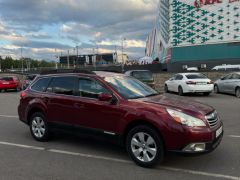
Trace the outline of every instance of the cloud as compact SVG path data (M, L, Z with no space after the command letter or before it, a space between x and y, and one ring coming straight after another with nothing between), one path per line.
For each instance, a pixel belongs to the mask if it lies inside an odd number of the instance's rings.
M4 27L0 22L0 38L9 42L9 44L20 46L26 43L29 48L45 49L43 48L60 49L65 52L68 48L72 48L79 44L83 44L91 47L85 49L91 49L98 45L99 47L99 51L113 50L115 45L120 46L121 42L121 39L126 38L126 48L128 48L130 53L135 54L144 55L145 39L153 26L156 15L156 11L158 0L67 0L41 0L37 1L29 0L0 0L0 17L4 23ZM41 51L34 50L34 54ZM44 53L40 54L44 56Z

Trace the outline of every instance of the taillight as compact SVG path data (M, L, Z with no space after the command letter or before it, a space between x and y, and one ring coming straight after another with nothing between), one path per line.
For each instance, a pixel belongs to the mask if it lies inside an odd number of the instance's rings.
M208 84L213 84L213 82L211 81L209 82L206 83Z
M20 98L24 98L27 94L25 91L22 91L20 94Z
M192 81L186 81L186 84L191 85L196 85L196 82Z

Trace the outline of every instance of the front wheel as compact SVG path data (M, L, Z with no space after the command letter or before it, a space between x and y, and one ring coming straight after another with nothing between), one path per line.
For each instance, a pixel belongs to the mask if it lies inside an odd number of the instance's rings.
M219 92L219 90L218 85L214 85L214 91L217 95Z
M45 116L41 112L37 112L33 114L30 119L30 130L31 134L35 140L36 139L38 141L42 141L40 142L47 141L49 138L49 128L47 123L46 120Z
M240 87L238 87L235 92L236 97L239 98L240 98Z
M126 145L127 151L132 160L138 165L144 167L151 167L155 165L159 162L163 160L164 154L164 150L162 141L158 133L152 128L142 125L144 126L138 126L134 128L129 132L127 136Z
M181 86L179 86L178 89L178 93L181 97L182 96L184 95L183 90Z

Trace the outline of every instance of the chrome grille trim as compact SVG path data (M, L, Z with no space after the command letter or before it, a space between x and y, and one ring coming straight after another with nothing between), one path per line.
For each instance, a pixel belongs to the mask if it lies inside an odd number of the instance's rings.
M213 127L217 125L219 120L218 116L217 111L215 111L211 112L211 113L206 115L205 118L207 121L210 127Z

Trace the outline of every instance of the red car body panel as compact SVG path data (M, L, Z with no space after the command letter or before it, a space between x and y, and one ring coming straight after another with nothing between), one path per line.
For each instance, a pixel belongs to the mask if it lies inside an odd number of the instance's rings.
M141 121L150 124L156 128L161 136L164 142L166 150L180 151L187 145L193 142L213 142L215 139L215 133L222 125L221 121L212 129L208 124L205 115L215 110L211 107L197 102L189 102L189 100L159 95L151 97L132 100L125 99L112 87L108 83L104 81L103 76L111 75L111 73L103 73L99 76L93 75L84 75L95 79L102 83L107 88L111 91L118 100L116 104L112 104L94 99L72 96L36 92L28 88L24 91L27 94L21 98L18 110L20 120L28 124L29 113L34 109L40 109L46 116L49 122L55 122L105 131L111 132L121 136L124 136L128 126L133 123ZM198 118L202 120L206 123L206 127L187 127L175 121L167 112L166 108L175 109ZM78 74L79 78L83 75Z

